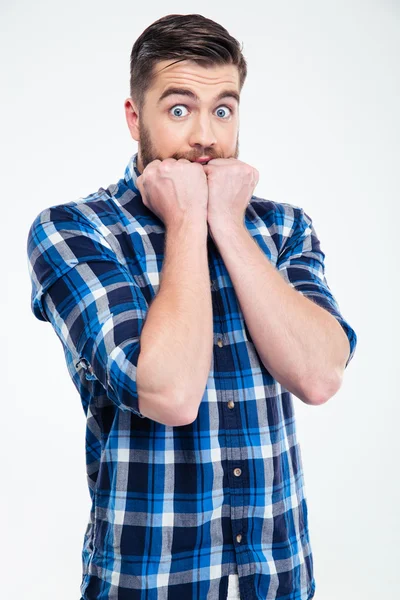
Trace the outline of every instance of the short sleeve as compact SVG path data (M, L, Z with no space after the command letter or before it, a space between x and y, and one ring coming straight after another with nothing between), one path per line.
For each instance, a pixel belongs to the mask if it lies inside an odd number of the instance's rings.
M276 267L287 282L298 291L329 312L335 317L342 327L349 341L349 355L345 367L346 368L355 353L357 338L355 331L342 315L337 301L333 295L326 278L324 261L325 255L320 246L320 242L310 217L299 207L292 207L297 218L293 226L291 233L278 256Z
M145 418L139 409L136 381L137 364L140 351L140 336L148 310L148 305L140 288L125 265L120 262L106 238L90 220L71 207L62 205L46 209L37 216L29 229L27 243L28 263L32 286L31 311L40 320L50 322L65 348L71 353L77 368L85 368L87 379L97 379L103 386L108 397L120 408Z

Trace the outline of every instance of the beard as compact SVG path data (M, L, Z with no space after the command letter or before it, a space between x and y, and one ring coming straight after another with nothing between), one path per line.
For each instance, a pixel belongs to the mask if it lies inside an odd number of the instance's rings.
M139 134L138 162L140 165L141 169L137 169L142 173L149 163L157 159L161 161L167 157L163 158L158 151L152 141L149 128L142 121L140 125ZM171 158L178 160L182 158L186 159L192 162L197 158L204 156L210 156L210 160L216 158L231 158L219 154L212 148L204 148L205 151L193 153L190 155L185 155L178 152L171 155ZM237 134L236 147L232 158L238 158L239 152L239 133Z

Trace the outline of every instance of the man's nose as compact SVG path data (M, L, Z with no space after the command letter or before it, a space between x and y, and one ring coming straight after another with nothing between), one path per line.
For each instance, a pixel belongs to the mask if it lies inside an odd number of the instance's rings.
M200 115L193 120L193 125L191 133L189 142L191 146L200 145L205 148L215 145L217 141L215 133L212 124L211 119L209 115Z

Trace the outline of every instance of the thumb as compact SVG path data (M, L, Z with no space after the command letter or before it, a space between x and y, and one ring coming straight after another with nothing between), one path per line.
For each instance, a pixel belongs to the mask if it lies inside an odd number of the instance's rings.
M146 194L145 194L143 182L142 175L141 175L137 177L136 182L136 186L141 196L143 203L146 207L148 207L147 198Z

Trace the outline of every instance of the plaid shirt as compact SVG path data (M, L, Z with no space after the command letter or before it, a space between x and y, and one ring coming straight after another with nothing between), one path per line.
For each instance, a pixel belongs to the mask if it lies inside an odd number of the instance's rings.
M92 504L83 542L81 595L84 600L227 600L228 575L238 572L241 600L305 600L314 597L315 586L301 455L297 438L292 395L265 368L251 339L227 270L209 233L207 241L213 313L214 344L212 366L195 422L182 426L166 426L143 416L139 409L135 375L140 347L140 336L150 304L158 291L164 254L165 228L163 222L145 206L135 185L137 152L131 157L121 180L84 198L43 209L30 226L27 243L28 262L32 286L31 309L37 319L50 322L62 344L68 371L79 393L86 418L86 456L87 480ZM324 275L324 254L309 216L300 207L252 197L245 214L245 226L263 252L289 284L334 315L349 338L349 362L356 348L356 333L343 318Z

